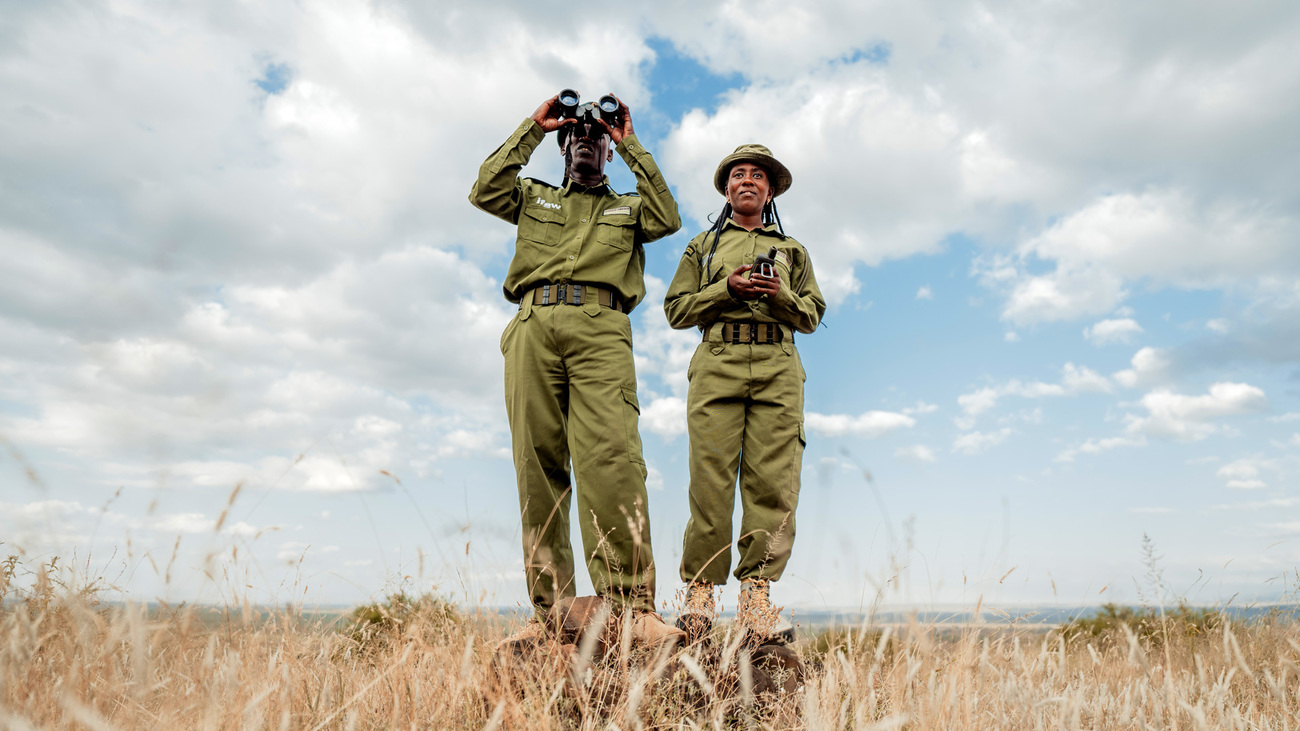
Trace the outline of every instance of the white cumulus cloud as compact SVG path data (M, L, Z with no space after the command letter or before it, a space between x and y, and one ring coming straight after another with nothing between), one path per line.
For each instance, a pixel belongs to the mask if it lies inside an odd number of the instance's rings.
M1300 234L1300 220L1269 214L1252 203L1223 200L1204 203L1184 189L1165 189L1105 195L1021 244L1018 259L1004 262L1016 272L1003 285L986 276L985 282L1008 293L1002 317L1017 324L1072 319L1111 311L1129 295L1128 283L1144 278L1192 288L1218 287L1284 271L1300 275L1300 258L1289 244ZM1045 274L1031 274L1021 267L1028 261L1050 262L1054 268Z
M1073 462L1078 454L1096 455L1123 447L1138 447L1145 446L1146 442L1144 437L1123 436L1097 439L1091 438L1079 445L1062 451L1054 460L1060 462Z
M1083 336L1095 345L1103 345L1130 342L1133 337L1144 332L1143 328L1133 318L1119 318L1102 320L1084 329Z
M932 413L938 410L939 407L935 404L927 403L923 401L918 401L914 406L902 408L902 413L908 415L922 415Z
M937 458L934 452L930 447L918 444L909 446L899 447L895 452L895 457L908 461L917 462L926 462L930 463L937 462Z
M1112 376L1116 383L1129 388L1151 385L1159 382L1168 377L1171 364L1167 351L1158 348L1144 347L1137 351L1131 360L1131 368L1116 372Z
M1038 381L1026 382L1015 378L997 386L981 388L959 396L957 400L964 414L956 420L959 428L968 429L973 427L976 417L995 407L1000 399L1010 396L1033 399L1047 397L1059 397L1076 395L1084 393L1108 393L1112 388L1110 380L1090 368L1067 362L1062 368L1061 383L1049 383Z
M1004 442L1013 431L1009 428L1004 428L993 432L985 432L975 431L960 435L954 441L952 451L969 456L981 453Z
M670 440L674 439L678 436L686 433L687 428L685 399L674 396L653 399L649 405L642 407L639 424L642 428Z
M1213 384L1205 395L1193 396L1180 394L1167 389L1158 389L1143 396L1139 404L1147 410L1147 416L1129 415L1126 420L1128 434L1192 441L1202 440L1220 430L1215 420L1230 416L1263 412L1270 406L1264 392L1260 388L1243 383L1222 382Z
M150 520L150 527L159 532L168 534L187 533L202 533L212 531L216 522L200 513L179 513L156 516Z
M838 414L823 414L812 412L806 413L805 422L807 428L825 436L835 437L849 435L872 439L902 428L909 428L915 425L915 419L905 414L885 411L869 411L857 416Z
M1222 466L1217 470L1216 475L1225 481L1225 488L1237 490L1248 490L1259 489L1269 486L1261 477L1261 471L1265 469L1276 470L1278 466L1276 461L1254 457L1248 457L1235 460Z

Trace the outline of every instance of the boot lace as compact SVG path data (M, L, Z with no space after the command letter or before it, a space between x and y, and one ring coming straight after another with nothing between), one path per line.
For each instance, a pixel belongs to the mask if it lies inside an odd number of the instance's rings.
M713 586L705 582L693 582L688 586L684 612L691 614L712 615L714 610Z

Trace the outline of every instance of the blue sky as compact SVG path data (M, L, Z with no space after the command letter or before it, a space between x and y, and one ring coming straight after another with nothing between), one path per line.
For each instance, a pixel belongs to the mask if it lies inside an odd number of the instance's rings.
M1295 179L1300 101L1300 10L1284 2L1218 7L981 3L669 3L614 19L578 3L552 12L504 1L447 14L434 4L340 0L303 6L33 5L0 21L0 254L0 548L32 562L70 556L132 597L353 604L404 586L497 606L524 601L517 507L501 393L500 331L511 314L500 293L514 232L466 202L479 163L544 99L564 87L620 94L679 200L684 230L647 248L648 302L632 314L661 602L672 602L686 512L685 368L697 336L668 329L659 304L683 247L722 203L709 181L715 162L741 142L763 142L793 170L795 185L779 202L785 228L808 247L831 305L820 331L801 339L809 432L794 558L774 597L791 608L853 609L866 605L1093 603L1181 597L1200 603L1288 598L1300 549L1300 340L1300 188ZM561 160L548 140L525 173L556 182ZM1152 588L1142 537L1153 541L1164 586ZM635 184L617 158L608 171L617 188Z

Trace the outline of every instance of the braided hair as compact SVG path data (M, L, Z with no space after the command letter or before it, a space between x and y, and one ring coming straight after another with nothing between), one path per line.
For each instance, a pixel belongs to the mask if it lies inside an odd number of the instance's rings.
M722 229L732 213L732 204L728 201L724 205L708 232L713 234L711 247L708 254L705 258L702 267L702 276L706 282L710 277L708 276L712 260L716 252ZM780 233L784 236L784 232L775 203L774 199L765 203L762 210L762 224L766 226L775 223Z

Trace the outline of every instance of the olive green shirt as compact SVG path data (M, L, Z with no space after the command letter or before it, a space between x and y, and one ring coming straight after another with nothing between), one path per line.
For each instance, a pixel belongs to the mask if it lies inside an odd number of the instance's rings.
M665 297L664 309L670 326L681 330L695 325L703 329L716 322L752 321L781 323L803 333L814 332L827 306L817 285L808 251L794 239L783 235L775 224L749 231L729 219L725 222L716 250L710 260L709 255L713 242L713 231L707 231L696 236L687 247ZM773 245L777 247L776 265L782 284L776 295L746 301L733 298L727 286L728 275L741 265L752 265L757 254L766 254ZM707 258L709 271L703 271Z
M482 165L469 197L474 206L517 225L516 248L502 288L507 300L518 303L529 290L545 284L582 283L612 288L629 312L645 297L643 244L675 233L681 225L676 202L651 155L641 146L635 135L626 136L616 149L636 177L637 194L617 194L609 186L607 176L601 185L589 189L568 179L559 187L517 175L545 136L539 124L528 118Z

